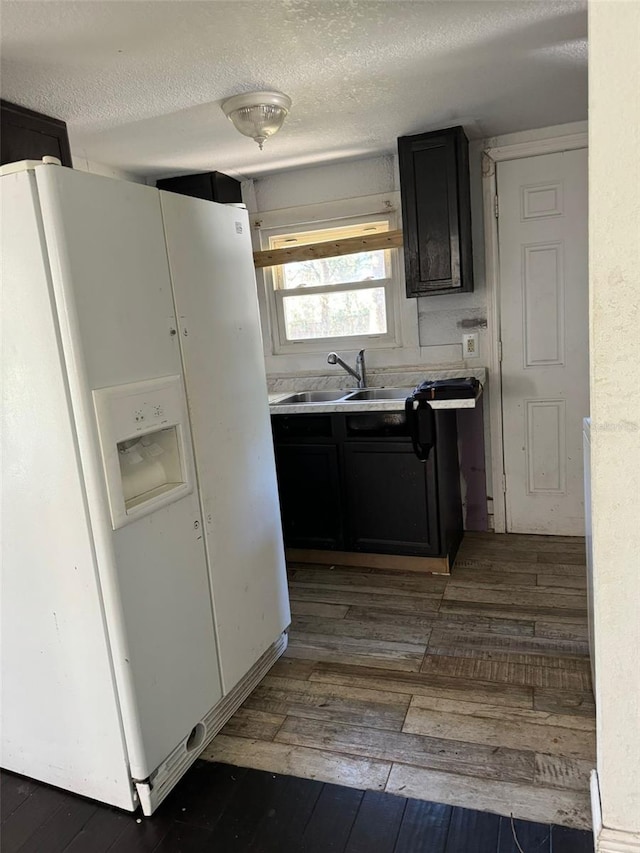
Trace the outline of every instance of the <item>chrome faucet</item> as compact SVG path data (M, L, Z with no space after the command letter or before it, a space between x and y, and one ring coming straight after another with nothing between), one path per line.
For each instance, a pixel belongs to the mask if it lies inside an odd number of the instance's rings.
M360 350L356 358L356 371L346 363L334 352L330 352L327 357L328 364L338 364L358 381L358 388L366 388L366 372L364 356L364 350Z

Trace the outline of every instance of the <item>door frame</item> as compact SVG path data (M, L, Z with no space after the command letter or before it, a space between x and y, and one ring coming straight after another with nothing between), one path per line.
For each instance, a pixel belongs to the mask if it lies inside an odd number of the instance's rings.
M487 328L489 347L488 367L490 376L496 380L490 385L489 416L494 530L497 534L506 532L506 499L503 430L503 414L501 362L500 285L499 261L496 164L501 162L585 148L589 147L587 131L565 135L487 148L481 154L485 261L485 276L487 292Z

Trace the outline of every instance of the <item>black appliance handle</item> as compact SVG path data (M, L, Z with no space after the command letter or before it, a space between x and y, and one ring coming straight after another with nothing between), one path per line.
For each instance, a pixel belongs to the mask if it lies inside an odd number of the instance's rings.
M432 448L435 443L435 418L434 411L427 401L410 396L405 401L405 415L415 455L423 463L427 462Z

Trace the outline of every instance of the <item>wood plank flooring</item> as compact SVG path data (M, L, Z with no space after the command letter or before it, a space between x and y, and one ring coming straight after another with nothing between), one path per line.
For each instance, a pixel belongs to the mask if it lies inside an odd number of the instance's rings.
M595 762L595 715L588 656L584 544L583 539L467 533L450 578L362 568L297 565L290 566L291 624L289 649L204 753L206 759L378 792L386 792L523 819L585 829L591 826L588 775Z
M7 773L2 773L0 833L3 853L233 853L423 853L535 853L591 853L594 843L590 832L541 823L534 823L380 792L198 760L149 820Z

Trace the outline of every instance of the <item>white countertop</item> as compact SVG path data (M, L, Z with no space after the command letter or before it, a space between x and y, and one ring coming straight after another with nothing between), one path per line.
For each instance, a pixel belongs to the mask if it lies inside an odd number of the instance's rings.
M330 413L367 412L404 412L405 400L387 400L365 401L360 400L348 401L328 401L309 403L300 403L273 405L297 392L289 391L268 394L271 414L307 414ZM430 406L434 409L462 409L475 408L476 402L482 394L482 386L475 398L436 400L429 401ZM406 389L408 397L411 393L415 386ZM344 394L351 393L356 389L343 390Z

